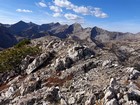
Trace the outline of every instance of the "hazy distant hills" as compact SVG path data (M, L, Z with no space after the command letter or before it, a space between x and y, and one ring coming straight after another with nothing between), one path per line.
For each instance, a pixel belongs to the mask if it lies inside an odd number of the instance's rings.
M44 36L51 35L61 38L65 38L69 37L76 38L82 40L86 40L91 41L91 39L98 40L102 42L106 42L106 41L131 38L139 37L140 33L135 34L129 33L115 32L111 32L97 27L89 28L83 28L80 24L76 23L75 23L71 25L63 25L59 23L53 23L38 25L34 23L30 22L31 23L27 23L23 21L18 21L20 22L11 25L7 24L0 24L0 37L1 35L0 42L0 48L7 48L12 46L18 42L19 41L25 38L33 39L35 38L39 38Z

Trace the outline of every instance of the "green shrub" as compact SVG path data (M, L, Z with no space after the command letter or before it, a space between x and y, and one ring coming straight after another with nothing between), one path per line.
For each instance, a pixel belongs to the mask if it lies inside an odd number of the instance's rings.
M17 48L30 44L32 42L28 39L25 39L21 41L17 44L14 46Z
M24 47L22 44L18 44L23 46L14 47L13 48L4 50L0 52L0 72L3 72L13 70L20 70L19 66L21 63L22 59L23 59L28 55L34 56L38 54L40 51L38 47L25 46L24 44Z

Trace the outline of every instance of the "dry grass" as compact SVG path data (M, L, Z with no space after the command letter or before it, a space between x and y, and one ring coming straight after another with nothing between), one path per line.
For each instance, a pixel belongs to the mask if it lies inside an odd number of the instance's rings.
M135 84L139 89L140 91L140 81L136 81L134 82Z
M69 75L62 79L60 79L57 75L53 76L50 77L46 79L46 83L48 84L45 84L49 87L54 86L63 86L64 84L65 83L73 78L73 74L69 74Z
M130 81L129 83L129 80L125 80L124 83L124 85L129 85Z
M97 100L95 101L95 105L104 105L104 103L103 99L101 100Z
M8 86L6 82L4 85L3 83L0 87L0 91L1 91L10 87L9 84Z

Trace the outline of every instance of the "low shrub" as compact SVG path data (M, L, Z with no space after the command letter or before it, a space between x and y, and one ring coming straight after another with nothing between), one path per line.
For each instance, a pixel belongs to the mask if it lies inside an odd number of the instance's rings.
M28 39L25 39L21 41L17 44L14 46L17 48L30 44L32 42Z
M40 51L38 47L27 46L28 42L29 43L26 39L26 41L21 42L16 45L16 47L15 47L1 51L0 54L0 72L2 72L14 70L20 70L20 67L19 67L21 63L22 60L28 55L33 56L37 55Z

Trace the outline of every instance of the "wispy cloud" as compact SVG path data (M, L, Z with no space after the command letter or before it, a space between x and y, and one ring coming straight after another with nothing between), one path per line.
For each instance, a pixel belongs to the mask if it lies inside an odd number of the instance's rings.
M55 12L58 13L62 12L62 9L60 7L54 6L53 5L48 7L50 7L50 11L51 10Z
M28 13L32 13L33 11L32 10L24 9L18 9L15 11L19 12Z
M69 20L75 20L80 19L82 18L77 15L70 13L66 14L65 13L64 17Z
M68 9L71 9L75 7L76 6L69 1L67 0L54 0L54 4L60 7L64 7Z
M69 13L65 14L64 16L67 20L80 23L84 23L84 19L81 17L75 14Z
M46 3L42 1L40 2L38 2L37 5L41 7L47 7Z
M90 7L92 6L88 7L90 6L79 6L75 5L69 1L67 0L54 0L53 2L56 6L68 9L72 10L76 13L78 13L84 15L90 15L100 18L105 18L109 16L104 12L100 9L102 8Z
M59 13L53 13L53 17L60 17L63 16Z

